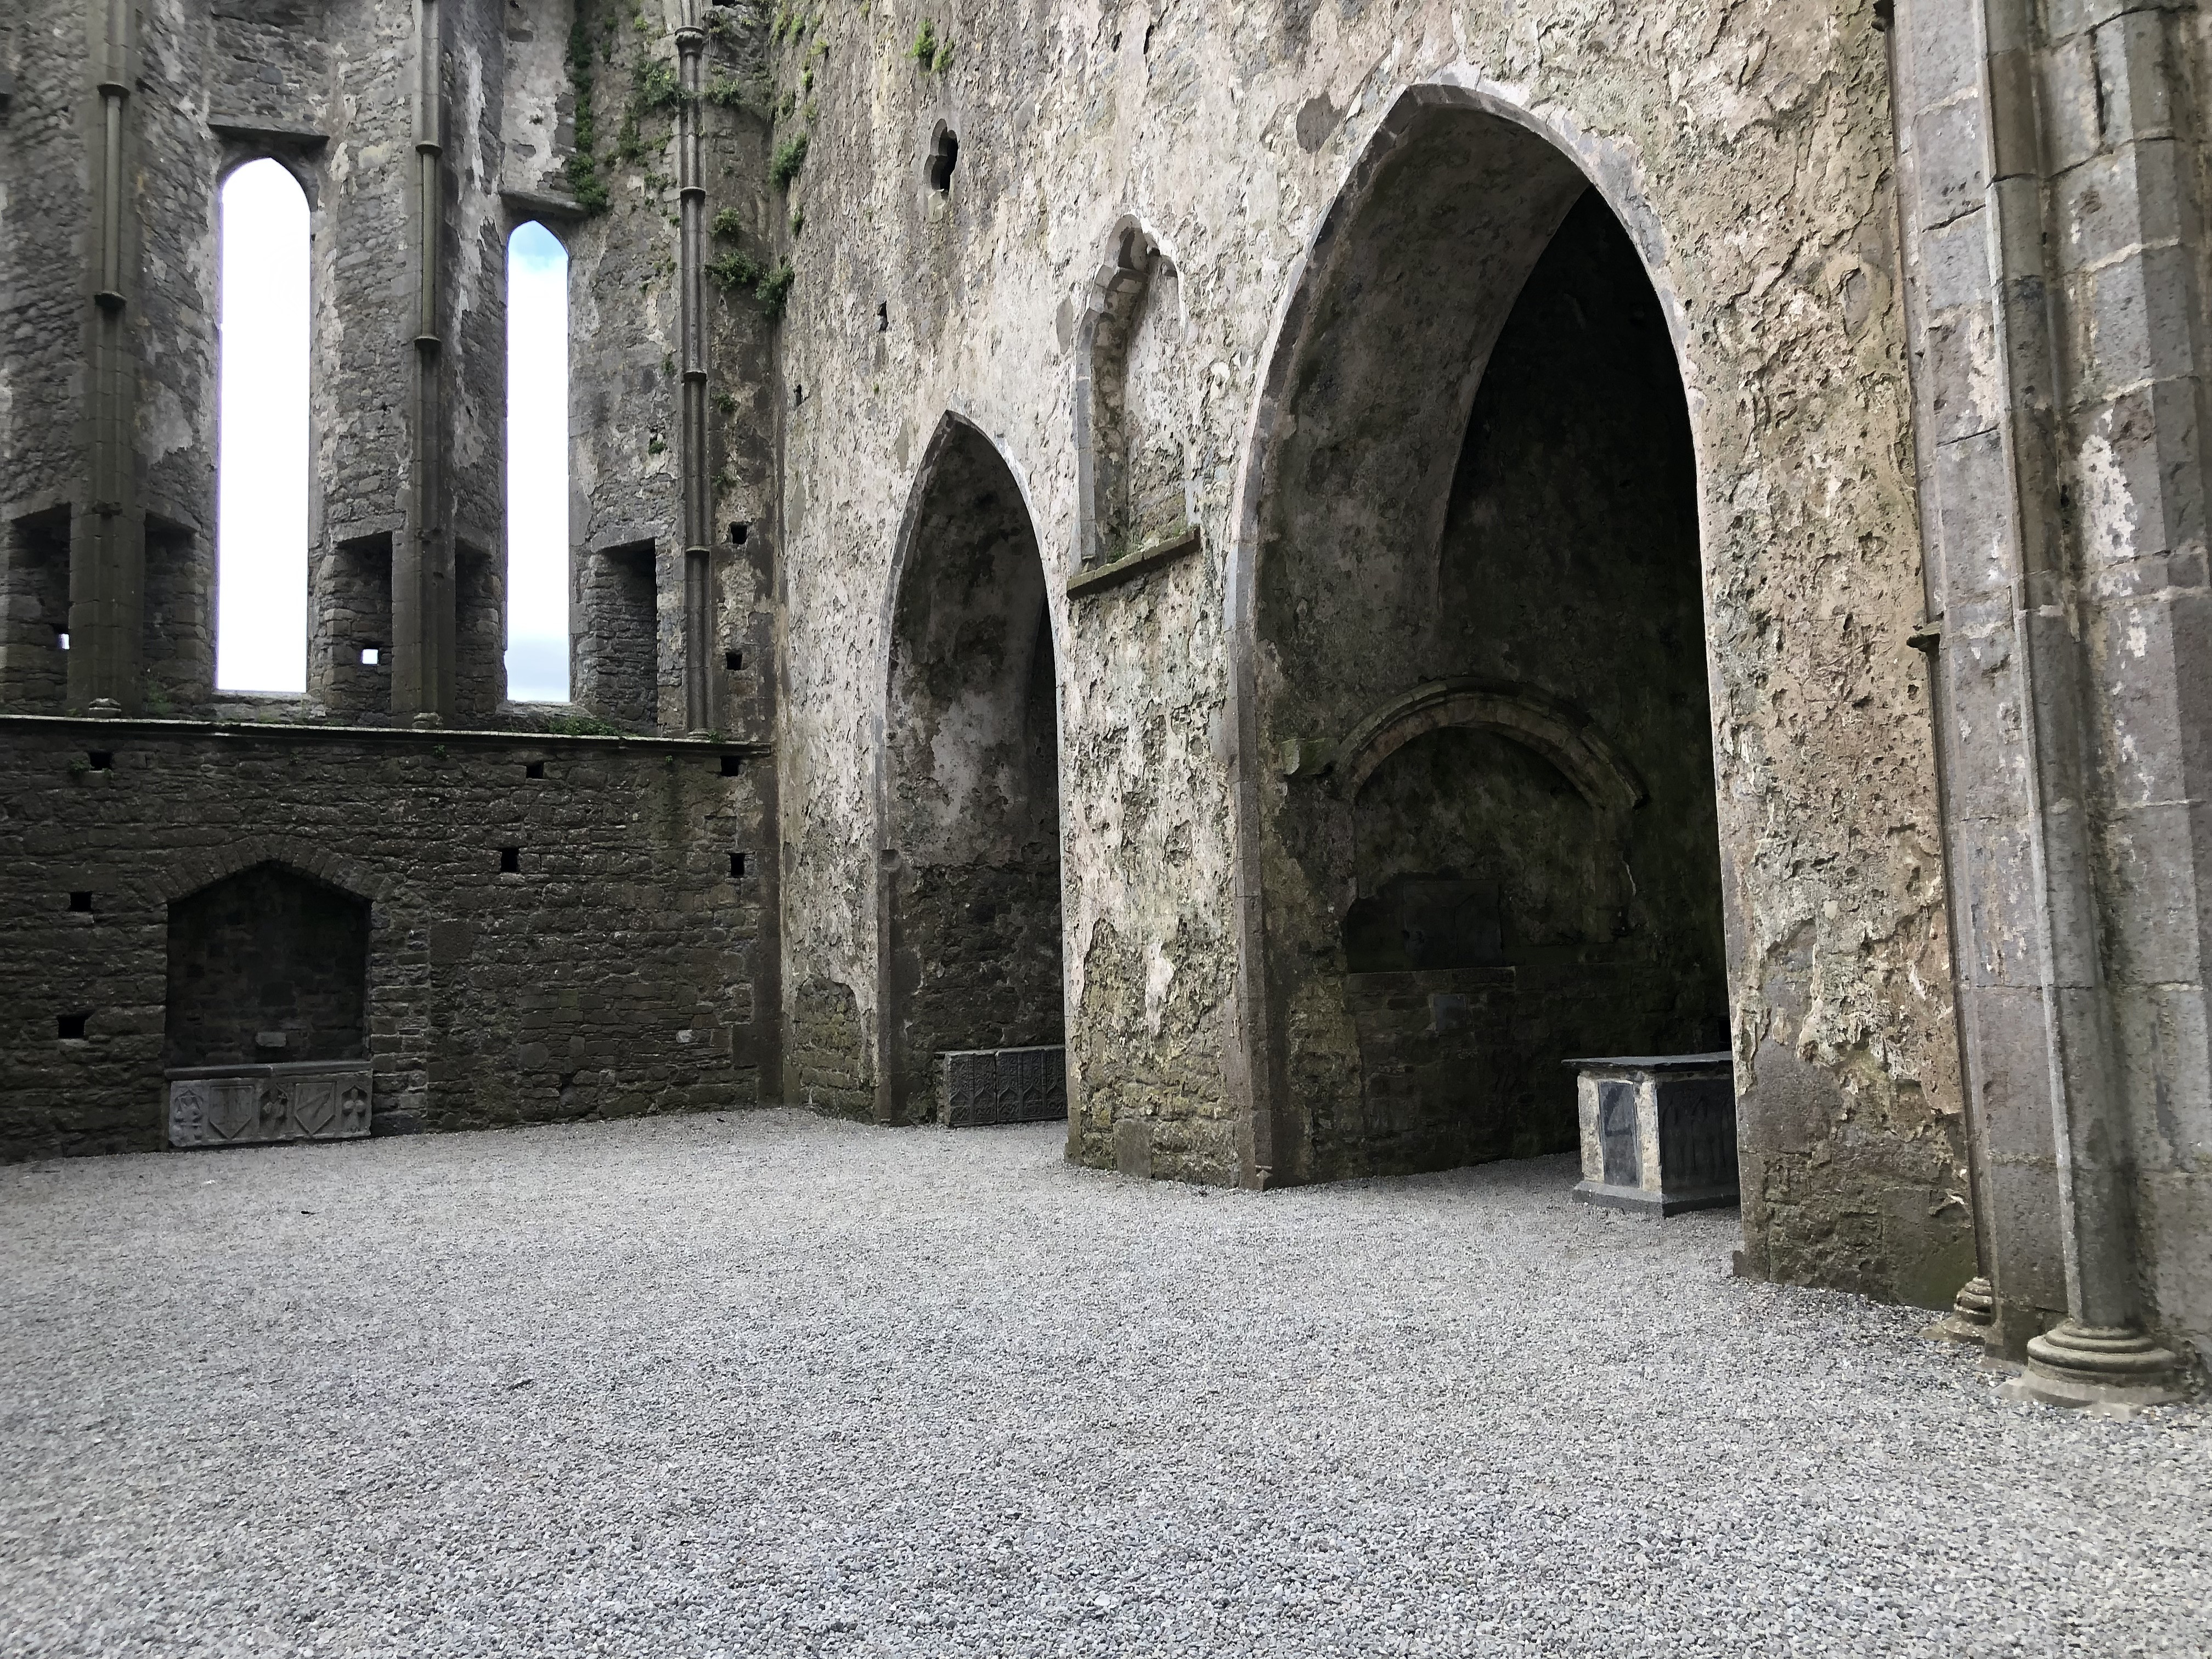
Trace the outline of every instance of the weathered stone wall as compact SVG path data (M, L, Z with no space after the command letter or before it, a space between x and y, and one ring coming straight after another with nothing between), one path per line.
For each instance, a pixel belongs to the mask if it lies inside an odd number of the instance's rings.
M83 242L88 217L88 156L84 124L92 95L82 16L64 19L11 9L0 24L0 66L14 81L7 110L0 114L0 294L6 295L5 347L8 373L0 376L0 515L10 521L74 500L75 475L82 459L82 433L74 419L82 372Z
M444 629L409 623L451 599L447 715L476 724L593 729L502 701L500 645L505 240L543 219L571 253L574 685L583 714L662 734L703 726L747 752L774 741L745 808L767 820L718 847L679 827L691 801L637 749L578 750L611 781L562 834L582 872L531 926L607 935L628 884L665 880L682 916L702 861L756 884L743 984L781 1019L755 1021L748 1063L795 1100L884 1110L902 940L1041 1012L1051 957L1033 935L1048 890L1066 897L1057 959L1072 1083L1070 1151L1136 1173L1258 1183L1516 1152L1553 1143L1540 1055L1632 1029L1656 1046L1702 1046L1724 956L1745 1173L1745 1272L1942 1300L1973 1265L1971 1188L2005 1346L2067 1309L2210 1331L2197 779L2203 656L2204 24L2200 9L1901 0L966 9L443 0L431 64L441 145L434 205L435 349L416 343L416 0L154 0L135 9L125 111L121 305L94 304L101 25L67 0L0 15L0 696L12 711L120 694L125 708L389 722L391 659ZM11 727L30 746L23 808L0 823L123 908L21 910L37 970L15 1001L58 1019L49 978L96 1015L84 1048L32 1021L8 1045L17 1145L142 1145L157 875L132 864L257 836L376 887L372 1006L387 1109L458 1121L560 1111L559 1059L498 1002L535 1007L519 947L467 900L522 890L456 849L525 799L452 793L426 734L248 738L204 727L112 726L143 763L51 788L58 726ZM229 167L275 156L311 208L316 319L309 696L210 702L218 183ZM902 779L938 775L890 665L933 459L966 434L1001 463L1023 532L1034 539L1050 684L1030 686L1027 762L1057 766L1057 858L902 862ZM677 24L702 25L708 450L704 707L689 683L679 429ZM1492 701L1351 777L1342 756L1364 720L1437 681ZM721 946L674 920L641 944L641 1007L736 987ZM577 1036L632 1098L707 1098L703 1056L663 1066L611 1018ZM1552 283L1578 214L1608 216L1647 290L1615 278ZM1195 544L1126 580L1068 579L1188 522ZM87 459L136 446L118 515L101 515ZM1598 387L1615 369L1669 368L1682 405ZM100 629L98 674L58 648L73 608ZM1963 1026L1978 1152L1970 1183L1954 1024ZM1552 394L1583 392L1622 418L1602 438ZM368 849L340 818L373 774ZM482 1045L438 1024L442 1002L497 1036ZM429 361L438 398L419 431L410 388Z
M2141 1322L2182 1346L2212 1340L2212 1023L2207 1019L2207 734L2212 728L2203 405L2208 325L2207 13L2197 5L1901 2L1895 46L1929 618L1922 637L1936 669L1983 1264L1996 1303L1993 1344L2011 1357L2062 1312L2093 1328Z
M1299 1133L1252 1116L1249 1103L1278 1098L1288 987L1247 949L1244 1002L1236 999L1237 940L1267 938L1269 875L1232 831L1235 788L1245 823L1281 787L1282 744L1327 736L1237 701L1234 623L1267 556L1255 514L1298 382L1299 335L1338 251L1310 240L1407 87L1443 82L1510 112L1571 165L1562 187L1595 181L1646 263L1689 395L1732 943L1731 1014L1747 1099L1747 1268L1893 1294L1942 1295L1971 1267L1960 1204L1942 865L1922 661L1905 647L1919 608L1883 50L1871 12L1780 1L1720 16L1700 8L1255 7L1038 15L997 5L935 23L952 49L941 69L916 63L917 9L827 15L778 64L786 86L802 58L817 75L785 373L808 392L786 423L789 701L783 750L790 1005L841 987L873 1022L875 860L867 836L891 558L920 456L948 409L990 435L1024 491L1049 562L1078 552L1070 401L1078 323L1120 228L1133 219L1176 265L1197 385L1185 441L1204 551L1109 592L1053 602L1060 666L1067 956L1079 1155L1208 1179L1290 1165L1252 1140ZM950 189L932 191L924 167L939 123L960 138ZM1437 432L1448 478L1473 384ZM1393 370L1422 361L1404 337L1378 343ZM890 326L855 353L879 304Z
M1271 830L1285 861L1269 924L1275 969L1300 1012L1287 1056L1298 1131L1276 1166L1298 1176L1418 1167L1422 1148L1458 1162L1473 1145L1565 1151L1577 1133L1570 1057L1706 1051L1726 1046L1728 1027L1691 437L1672 348L1635 252L1597 196L1584 192L1529 270L1484 367L1470 413L1440 422L1425 399L1464 397L1465 364L1431 338L1412 361L1318 364L1284 476L1279 528L1261 577L1260 624L1279 682L1268 692L1279 726L1314 736L1320 759L1298 764ZM1447 969L1506 969L1483 1100L1382 1086L1399 1057L1358 1015L1368 993L1341 977ZM1431 259L1454 260L1465 226L1427 213L1449 232L1434 241L1406 220L1378 231L1382 264L1406 270L1396 289L1447 327L1461 293ZM1571 747L1604 746L1629 801L1585 798L1572 761L1541 748L1547 720ZM1476 215L1486 208L1457 169L1428 166L1411 183L1425 204L1438 180ZM1358 394L1369 374L1421 397L1409 431L1399 407ZM1465 432L1461 444L1401 469L1439 424ZM1409 687L1464 683L1473 696L1406 701ZM1411 325L1394 300L1364 303L1385 328ZM1468 1110L1497 1114L1498 1125L1453 1127L1445 1119Z
M369 902L368 1037L379 1125L443 1129L754 1103L764 1054L773 1065L775 1012L754 995L767 913L758 857L733 876L730 854L763 846L763 770L744 759L730 776L715 745L470 733L371 732L0 718L0 866L9 876L0 942L9 981L0 1022L0 1156L150 1149L163 1145L164 1012L175 907L223 878L274 862ZM88 1015L82 1040L58 1036L61 1017Z

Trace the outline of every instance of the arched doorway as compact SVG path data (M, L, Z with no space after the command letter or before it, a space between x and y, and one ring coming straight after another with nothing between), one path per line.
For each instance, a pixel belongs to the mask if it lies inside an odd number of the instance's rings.
M883 983L879 1115L892 1121L967 1123L1065 1116L1057 702L1054 646L1039 546L1018 487L996 449L973 425L948 416L929 448L903 532L891 609L880 790Z
M1727 989L1692 427L1666 316L1634 243L1576 163L1528 125L1440 88L1401 102L1316 241L1317 261L1286 322L1253 480L1243 800L1251 824L1245 880L1258 888L1260 971L1255 1160L1291 1181L1389 1172L1571 1149L1577 1130L1571 1057L1705 1051L1726 1046Z

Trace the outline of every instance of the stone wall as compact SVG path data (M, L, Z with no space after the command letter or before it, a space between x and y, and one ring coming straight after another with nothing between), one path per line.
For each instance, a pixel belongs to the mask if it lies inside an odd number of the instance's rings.
M1273 552L1267 503L1316 376L1434 368L1443 381L1434 489L1415 489L1412 453L1317 458L1360 490L1440 511L1479 377L1380 318L1433 289L1381 265L1322 340L1364 195L1425 98L1516 126L1534 147L1509 175L1553 177L1559 193L1526 258L1593 182L1644 263L1688 398L1730 955L1729 1010L1752 1118L1773 1127L1748 1139L1747 1269L1899 1295L1971 1269L1960 1186L1942 869L1923 661L1905 646L1920 609L1883 43L1871 10L1781 2L1717 19L1703 9L1243 7L1036 16L991 4L936 23L950 61L917 61L918 8L826 14L776 59L780 87L814 72L784 372L808 392L786 425L789 699L781 747L788 887L786 985L849 992L864 1034L874 1018L876 866L867 834L893 553L924 449L950 410L989 436L1023 491L1048 562L1064 570L1081 554L1073 406L1084 317L1132 223L1174 264L1194 388L1181 441L1202 550L1105 593L1048 592L1061 643L1062 788L1075 1148L1085 1160L1220 1181L1295 1176L1310 1127L1283 1066L1310 1014L1273 959L1282 874L1255 837L1286 787L1286 756L1342 735L1273 698L1281 650L1246 620ZM1401 638L1347 619L1340 646L1403 675ZM1437 252L1464 263L1505 232L1494 210ZM932 189L926 166L940 125L960 143L949 189Z
M164 1019L172 968L232 958L204 949L171 957L173 918L190 933L195 896L244 872L289 870L368 904L367 1037L379 1127L447 1129L754 1103L776 1073L775 1010L755 994L763 952L773 952L774 914L760 853L770 823L757 751L675 742L0 718L0 867L9 873L0 941L8 981L0 1026L0 1156L153 1149L163 1145L165 1048L197 1051L212 1013L189 1003L179 1030ZM233 1039L288 1024L263 1016L258 984L244 1009L228 1009ZM82 1037L60 1036L62 1018L85 1015ZM732 873L732 853L748 854L744 876Z

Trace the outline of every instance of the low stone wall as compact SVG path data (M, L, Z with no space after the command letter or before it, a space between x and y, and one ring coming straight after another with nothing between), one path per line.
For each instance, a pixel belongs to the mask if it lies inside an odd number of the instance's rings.
M775 919L770 762L760 749L686 741L0 716L0 1157L157 1149L166 1144L166 1013L172 904L235 872L273 862L370 902L366 1036L376 1130L441 1129L757 1103L762 1075L775 1078Z

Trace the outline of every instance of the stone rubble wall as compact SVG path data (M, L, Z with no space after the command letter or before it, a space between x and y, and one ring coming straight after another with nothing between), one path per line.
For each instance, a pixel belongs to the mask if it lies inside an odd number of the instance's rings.
M369 901L368 1038L378 1128L455 1129L757 1103L764 1054L773 1066L775 1010L755 996L764 939L774 939L761 860L770 775L754 752L728 777L715 745L477 734L418 735L0 717L0 867L9 873L0 939L9 988L0 1018L0 1157L159 1149L165 1142L163 1060L170 906L226 877L272 861ZM59 1018L89 1014L82 1041L58 1036ZM517 872L501 873L501 851L519 848ZM732 851L750 853L744 877L730 873ZM70 909L74 892L92 894L90 911Z

